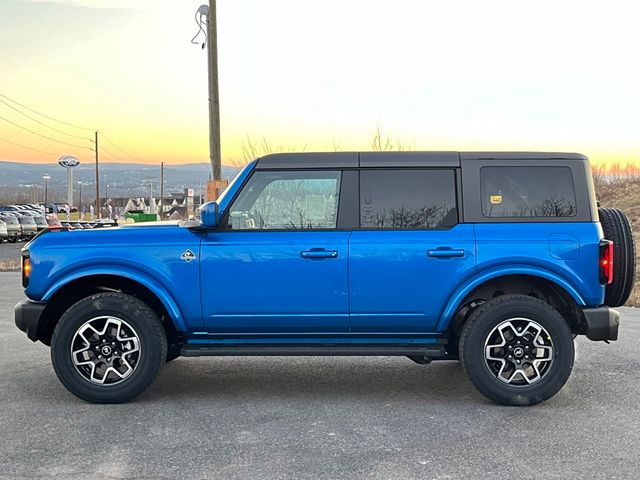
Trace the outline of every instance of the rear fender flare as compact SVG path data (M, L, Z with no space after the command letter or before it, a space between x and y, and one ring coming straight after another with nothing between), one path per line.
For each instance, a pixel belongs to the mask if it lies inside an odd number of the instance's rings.
M509 266L495 267L478 273L460 285L450 298L438 321L437 331L444 331L448 326L463 300L477 287L488 281L500 277L512 275L524 275L533 276L548 280L554 283L565 290L579 306L585 306L586 302L577 289L568 281L556 273L547 270L526 265L511 265Z

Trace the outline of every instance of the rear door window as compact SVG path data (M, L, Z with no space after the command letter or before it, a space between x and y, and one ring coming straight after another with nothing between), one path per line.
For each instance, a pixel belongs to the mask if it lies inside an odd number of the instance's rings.
M571 169L566 167L524 166L507 167L482 167L480 171L482 212L484 217L495 218L534 217L572 217L576 215L576 199Z
M455 175L453 170L445 169L407 169L397 170L382 169L378 170L360 170L360 228L375 229L428 229L447 228L456 224L458 220L456 201Z

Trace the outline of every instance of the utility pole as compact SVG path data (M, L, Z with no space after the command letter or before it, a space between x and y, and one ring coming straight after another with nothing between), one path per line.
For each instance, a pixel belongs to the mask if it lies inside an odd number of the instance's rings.
M160 220L163 220L164 198L164 162L161 162L160 183Z
M221 160L220 127L219 98L218 79L217 32L216 0L210 0L207 24L208 69L209 87L209 106L210 128L210 160L212 167L214 180L221 180Z
M99 186L99 157L98 138L99 133L96 129L95 134L95 163L96 185L96 201L95 210L97 215L100 220L101 214Z

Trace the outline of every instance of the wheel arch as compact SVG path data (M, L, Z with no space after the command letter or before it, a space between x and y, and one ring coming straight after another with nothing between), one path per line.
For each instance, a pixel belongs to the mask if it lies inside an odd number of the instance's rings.
M59 281L49 289L42 299L47 302L38 326L38 339L48 346L56 325L63 313L72 305L81 299L96 293L107 291L117 291L134 296L145 302L160 318L167 334L167 338L175 342L186 329L182 315L178 307L166 290L155 282L142 276L125 275L120 272L100 273L90 272L78 273Z
M474 307L473 302L482 302L499 295L519 293L539 298L546 301L559 311L567 320L571 329L575 333L581 333L582 315L581 307L586 305L585 300L579 292L570 282L553 272L527 267L512 267L508 269L494 269L483 272L462 284L451 297L439 320L438 331L444 331L448 329L459 330L471 311Z

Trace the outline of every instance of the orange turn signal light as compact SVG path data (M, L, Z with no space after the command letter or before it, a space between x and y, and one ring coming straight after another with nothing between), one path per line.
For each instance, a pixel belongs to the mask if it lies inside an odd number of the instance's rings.
M27 253L23 253L22 260L22 284L25 289L28 285L30 276L32 271L32 266L31 262L30 257Z
M23 273L24 277L29 278L31 273L32 268L30 260L30 258L26 257L25 257L23 261Z

